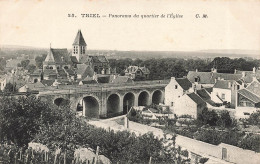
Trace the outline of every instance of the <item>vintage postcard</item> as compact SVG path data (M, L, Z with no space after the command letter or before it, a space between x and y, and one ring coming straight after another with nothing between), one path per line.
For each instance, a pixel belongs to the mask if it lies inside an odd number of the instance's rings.
M161 163L186 163L220 163L255 164L260 163L260 19L260 0L88 0L0 0L0 163L69 164L101 163L105 164L144 163L154 164Z

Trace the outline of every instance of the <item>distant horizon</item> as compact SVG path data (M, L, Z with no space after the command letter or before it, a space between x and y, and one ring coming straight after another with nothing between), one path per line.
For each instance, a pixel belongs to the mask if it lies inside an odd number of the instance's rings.
M15 1L10 0L6 1L0 1L0 45L17 45L41 48L48 48L50 43L56 48L65 48L70 49L78 30L80 29L87 44L89 50L138 51L186 51L223 50L237 50L256 51L260 50L260 20L258 16L253 19L247 19L255 15L260 15L260 2L252 1L242 2L244 1L189 1L175 0L174 2L169 0L162 1L156 0L152 1L140 0L126 1L114 0L110 2L109 0L93 1L76 0L77 3L67 0L59 1L43 0L45 1L23 0ZM184 16L181 18L176 18L172 19L168 18L139 18L109 18L109 14L149 15L178 14ZM81 13L88 14L101 14L100 18L81 18ZM207 15L207 18L197 18L196 14ZM78 18L72 18L67 15L75 14Z
M142 50L132 50L116 49L89 49L87 45L87 50L93 50L110 51L142 51L151 52L149 51L154 52L188 52L186 51L190 52L207 51L217 50L215 51L223 50L227 50L228 52L228 50L245 51L258 51L260 54L260 50L256 49L206 49L190 50L144 50L146 49ZM50 47L42 47L26 45L7 44L0 44L0 48L5 48L10 46L19 47L40 49L49 49ZM65 48L68 49L72 49L72 46L68 48L69 47L58 47L50 46L52 47L50 48L57 49L61 49Z

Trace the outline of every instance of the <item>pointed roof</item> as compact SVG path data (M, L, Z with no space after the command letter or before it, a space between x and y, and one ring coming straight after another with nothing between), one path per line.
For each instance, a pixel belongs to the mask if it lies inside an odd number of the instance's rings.
M81 45L86 46L87 45L85 41L81 32L81 30L78 30L77 36L76 37L73 43L73 45Z
M54 58L53 55L52 50L50 47L48 54L45 59L46 62L54 62Z

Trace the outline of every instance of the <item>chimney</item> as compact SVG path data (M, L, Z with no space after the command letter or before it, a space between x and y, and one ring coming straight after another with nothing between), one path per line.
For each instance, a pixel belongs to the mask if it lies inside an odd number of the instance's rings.
M237 71L237 70L235 68L234 73L235 75Z
M245 77L245 72L243 70L242 75L242 77Z
M253 68L253 72L255 75L256 71L256 68L254 66Z
M175 77L171 77L170 83L171 82L175 81Z
M231 82L228 82L228 88L231 88Z
M129 121L127 117L128 116L125 116L124 121L124 127L128 129L129 127Z
M198 69L196 69L196 72L198 72Z
M216 68L212 68L211 71L211 72L216 73L217 73L217 69Z

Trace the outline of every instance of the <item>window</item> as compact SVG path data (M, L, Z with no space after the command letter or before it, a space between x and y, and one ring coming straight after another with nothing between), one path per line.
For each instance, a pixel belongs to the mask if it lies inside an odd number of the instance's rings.
M85 47L83 45L82 49L82 53L85 54Z
M221 98L221 99L225 100L225 94L222 93Z
M222 148L222 159L225 160L227 159L227 149L226 148Z
M171 102L171 106L173 106L174 102Z
M175 89L178 89L178 85L175 85Z
M244 115L250 115L250 113L246 112L244 112Z
M76 46L74 46L74 55L76 52Z
M237 90L241 89L240 88L240 85L237 85Z
M53 69L53 67L51 66L48 68Z

